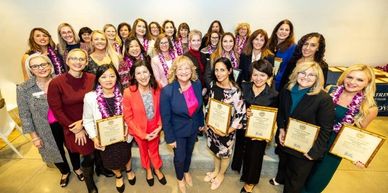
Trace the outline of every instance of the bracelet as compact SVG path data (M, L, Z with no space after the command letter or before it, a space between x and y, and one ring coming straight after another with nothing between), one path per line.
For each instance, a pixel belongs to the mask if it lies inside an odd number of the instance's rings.
M32 141L33 142L40 140L40 137L35 137L37 138L33 138Z

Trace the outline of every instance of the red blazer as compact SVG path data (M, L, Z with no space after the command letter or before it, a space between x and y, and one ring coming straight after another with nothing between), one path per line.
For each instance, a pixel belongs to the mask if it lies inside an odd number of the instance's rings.
M146 132L147 128L147 122L148 122L145 109L141 95L139 91L134 84L124 90L123 102L123 113L124 119L128 127L128 130L131 135L138 137L144 140L148 132ZM160 110L160 87L156 88L158 89L152 91L154 108L155 116L154 114L154 119L158 119L156 120L157 125L152 125L153 130L162 125L161 121Z

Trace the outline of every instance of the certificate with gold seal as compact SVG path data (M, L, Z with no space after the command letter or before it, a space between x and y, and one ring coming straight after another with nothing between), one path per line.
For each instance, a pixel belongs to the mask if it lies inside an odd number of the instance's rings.
M221 101L215 100L217 99L210 98L209 101L209 107L206 119L206 122L208 126L224 134L228 134L228 130L230 125L231 114L232 110L232 106Z
M98 137L101 145L104 146L110 145L115 143L120 142L125 140L124 135L124 123L122 114L117 116L115 116L104 119L96 120Z
M297 119L289 118L289 121L286 133L285 141L284 144L285 146L303 153L307 153L310 150L314 143L319 133L320 127L315 125L298 120Z
M338 156L353 162L359 161L363 163L367 167L379 149L383 144L385 140L385 137L353 126L348 125L344 125L341 129L336 138L330 150L331 153Z
M247 137L254 138L260 140L264 140L268 142L273 138L276 120L277 112L277 108L276 108L261 106L252 105L250 107L252 115L249 118L247 123L247 127L245 135Z

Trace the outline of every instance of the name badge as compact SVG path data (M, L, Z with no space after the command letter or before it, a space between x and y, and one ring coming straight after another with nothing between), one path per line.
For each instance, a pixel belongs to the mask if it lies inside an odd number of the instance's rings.
M42 91L38 92L32 93L32 96L38 98L39 98L46 93L43 92L45 91Z

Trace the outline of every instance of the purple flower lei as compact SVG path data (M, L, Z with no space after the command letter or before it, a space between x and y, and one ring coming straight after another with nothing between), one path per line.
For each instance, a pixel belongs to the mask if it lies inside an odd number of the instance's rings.
M353 98L351 103L348 105L348 109L344 117L341 121L337 123L333 126L333 130L337 133L341 128L343 124L353 124L355 115L358 113L362 102L364 98L364 96L362 92L358 92ZM333 101L336 105L338 103L340 95L341 95L344 89L344 87L345 86L341 85L336 90L333 95Z
M169 69L165 59L162 53L159 53L158 56L163 68L165 76L167 76L168 72ZM175 58L175 54L171 51L169 51L169 54L173 61Z
M174 42L173 44L174 48L176 51L178 56L182 55L183 54L183 50L182 43L181 39L177 39L179 40L173 41Z
M103 93L101 85L98 85L96 89L97 101L97 105L98 103L99 110L102 116L102 118L106 118L110 117L108 110L108 105L106 102L105 98L103 97ZM118 87L116 86L115 85L114 94L114 115L121 115L122 113L122 108L121 104L122 100L122 95Z
M143 39L143 43L142 44L146 52L148 50L149 42L149 40L144 37Z
M54 71L56 75L58 75L64 72L64 69L62 64L60 60L55 53L52 47L50 46L47 47L48 52L48 56L52 62L54 67Z
M238 53L240 54L242 50L245 45L247 36L245 36L241 39L240 37L242 36L238 35L237 35L236 39L237 53Z
M211 45L208 45L207 50L208 48L208 53L211 54L215 51L216 47L212 47Z
M235 53L232 51L234 50L231 50L229 56L230 54L230 59L232 63L234 69L237 69L238 67L237 58L236 60ZM223 50L222 55L223 57L227 57L226 54L225 50L224 52Z

